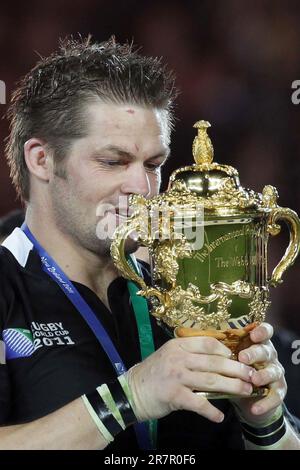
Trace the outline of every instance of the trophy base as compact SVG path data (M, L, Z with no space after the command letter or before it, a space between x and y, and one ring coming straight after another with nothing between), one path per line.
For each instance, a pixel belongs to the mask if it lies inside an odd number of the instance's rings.
M174 328L174 337L211 337L216 339L223 343L227 347L231 350L232 354L232 359L237 360L239 352L249 347L254 344L251 340L250 332L260 324L257 321L248 325L243 328L229 328L224 330L212 329L202 330L194 328L178 327Z
M213 337L217 339L230 349L232 353L231 359L238 360L238 356L239 352L249 347L253 344L250 337L250 332L258 325L258 321L250 324L243 328L236 329L216 330L213 329L209 330L200 330L193 328L177 327L174 331L174 337L195 337L197 336L202 337ZM243 396L218 392L209 392L195 391L196 394L211 400L220 399L247 398L253 398L266 397L270 390L266 387L254 387L252 394L248 396ZM253 365L257 370L263 368L263 364L258 363Z

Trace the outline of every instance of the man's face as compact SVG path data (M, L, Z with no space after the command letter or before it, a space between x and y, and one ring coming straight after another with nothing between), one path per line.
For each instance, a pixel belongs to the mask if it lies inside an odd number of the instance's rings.
M86 137L76 140L64 162L65 178L54 174L49 184L51 202L56 223L59 229L85 248L100 255L108 255L111 237L117 225L125 220L127 213L127 201L130 194L141 194L149 198L158 193L160 184L160 170L169 153L169 137L166 112L130 105L119 105L97 102L89 106L87 127L88 131Z

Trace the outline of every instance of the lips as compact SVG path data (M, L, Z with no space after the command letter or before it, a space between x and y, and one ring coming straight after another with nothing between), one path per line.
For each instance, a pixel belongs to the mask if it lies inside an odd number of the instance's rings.
M133 212L131 208L128 207L124 208L116 207L115 210L115 212L119 217L128 218L132 215Z
M103 203L104 204L99 204L96 210L96 216L103 218L104 217L109 214L120 217L125 218L130 218L133 213L133 209L127 205L119 206L114 206L113 204Z

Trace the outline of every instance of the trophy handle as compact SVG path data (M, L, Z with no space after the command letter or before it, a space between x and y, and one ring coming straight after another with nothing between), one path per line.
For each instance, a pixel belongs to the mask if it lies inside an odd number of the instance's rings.
M122 275L125 278L133 281L139 285L142 290L147 290L147 286L145 282L134 267L134 264L130 257L127 258L125 254L125 243L128 238L133 232L137 232L140 239L140 219L138 215L134 215L128 220L122 224L115 230L111 246L111 256L115 264L115 265Z
M284 273L294 262L299 252L300 244L300 221L298 216L292 209L278 207L271 210L267 223L267 232L274 236L280 233L281 227L276 222L280 220L284 221L288 225L290 236L289 244L284 255L276 267L274 268L269 284L275 287L282 282L282 277Z

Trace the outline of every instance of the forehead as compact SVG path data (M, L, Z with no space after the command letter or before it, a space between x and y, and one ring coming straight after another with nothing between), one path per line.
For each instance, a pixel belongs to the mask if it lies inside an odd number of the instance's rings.
M147 108L140 106L128 104L118 104L104 103L100 101L88 105L87 112L87 134L92 138L96 138L103 141L116 140L133 139L141 141L148 141L166 146L168 145L169 141L168 114L165 110L158 110L154 108Z

